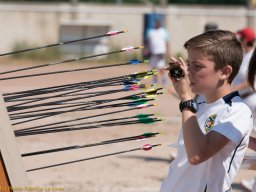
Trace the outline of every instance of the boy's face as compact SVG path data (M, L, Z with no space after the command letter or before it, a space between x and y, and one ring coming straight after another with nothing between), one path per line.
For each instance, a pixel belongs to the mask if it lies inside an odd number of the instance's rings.
M220 81L221 70L215 71L215 64L214 62L209 60L207 56L203 55L202 51L198 49L190 49L188 52L188 65L189 63L188 70L188 75L190 82L190 86L193 93L205 95L206 96L214 93Z

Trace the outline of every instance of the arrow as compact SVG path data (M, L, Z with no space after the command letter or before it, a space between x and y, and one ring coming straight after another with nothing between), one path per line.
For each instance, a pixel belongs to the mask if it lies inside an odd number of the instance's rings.
M67 44L79 42L88 40L97 38L104 37L112 36L127 32L127 30L124 30L120 31L111 31L105 34L100 35L91 37L83 38L69 41L63 42L52 44L41 46L33 48L32 48L21 50L11 52L0 54L0 56L4 56L20 53L31 51L42 49L53 47L54 47Z
M134 59L124 63L109 65L99 66L95 67L83 68L68 70L64 70L51 72L41 73L27 75L17 76L2 78L0 78L0 81L9 80L24 78L35 77L49 75L65 73L76 72L89 70L96 69L105 68L121 66L128 65L135 65L140 63L144 63L144 61L141 61L139 60Z
M15 104L15 105L8 106L7 109L9 113L21 110L30 109L38 107L47 106L51 106L58 105L56 106L63 105L70 105L65 107L79 106L76 104L86 104L101 103L114 101L119 100L127 99L127 96L114 99L96 100L92 101L76 102L78 103L72 102L73 103L68 103L66 102L80 100L98 96L101 96L115 93L120 92L134 91L135 90L135 88L128 87L130 88L125 87L125 88L117 90L113 90L100 92L96 92L98 93L96 94L85 96L80 96L71 98L48 102L38 104L30 105L24 105L26 104L30 104L34 102L37 102L41 100L48 99L56 98L56 96L42 98L38 98L34 100L28 102ZM41 111L49 110L53 109L57 109L66 108L64 107L57 107L53 108L43 109ZM144 88L148 86L143 84L136 88L137 91L138 90L141 88ZM58 96L64 96L62 95L64 94L60 95Z
M57 164L49 165L50 166L45 166L37 168L27 170L27 172L31 172L33 171L45 169L59 166L75 163L79 162L86 161L99 158L115 155L124 153L128 153L129 152L142 150L146 151L150 150L155 147L160 146L161 146L161 144L149 145L151 144L146 144L141 147L133 149L126 150L114 153L111 153L103 155L87 158L77 160L73 161L66 162Z
M74 89L85 89L89 87L90 88L91 88L108 85L127 85L136 83L140 80L139 79L145 76L150 75L152 74L152 70L144 72L141 72L137 74L135 73L123 76L108 78L97 80L85 82L69 84L56 86L43 88L30 90L3 94L6 102L12 100L23 97L45 94L50 93L54 93L62 91L70 91Z
M140 109L137 105L136 107L123 110L119 110L111 112L99 114L98 115L94 115L85 117L78 118L76 119L63 121L59 122L51 123L46 124L32 127L27 128L23 128L21 131L25 131L32 130L44 127L56 125L63 124L63 123L76 122L80 120L82 120L98 117L120 113L134 110L139 109ZM149 107L156 106L154 104L148 104L147 107ZM17 130L19 131L21 130Z
M146 105L143 103L154 100L155 99L146 99L138 101L127 102L112 104L100 106L96 106L99 105L104 104L112 101L115 100L116 99L111 100L108 100L97 103L98 102L92 103L80 104L70 105L72 106L59 107L51 108L52 111L54 109L62 109L64 108L66 110L60 111L40 113L35 113L35 111L31 111L27 112L10 114L10 119L13 120L28 118L37 117L39 116L39 119L66 113L70 112L79 111L89 110L102 109L108 108L119 107L127 106ZM22 114L27 114L25 113L31 113L31 115L24 115ZM72 107L78 107L76 108L67 110ZM42 111L50 110L50 109L45 109ZM37 111L41 111L43 110L39 110Z
M65 113L78 111L89 110L101 109L108 108L119 107L128 106L129 103L120 103L122 104L108 105L98 107L94 107L90 108L86 107L79 107L74 109L61 111L55 112L47 113L43 116L36 117L33 119L25 120L20 122L14 123L11 125L16 125L25 123L41 119L57 115L63 114ZM144 105L139 105L135 107L139 109L147 108L148 106L148 104L142 104ZM155 106L155 105L156 104L152 105Z
M36 134L43 133L49 133L67 131L71 131L85 129L100 128L98 127L108 126L123 125L139 123L148 124L153 123L162 119L158 118L150 118L148 117L155 115L153 114L144 114L144 117L139 117L135 116L129 117L120 118L103 120L99 121L87 122L73 124L69 125L65 125L45 128L29 130L23 130L25 129L18 130L14 132L16 136L20 136ZM96 123L104 123L106 124L96 125L92 125L90 124L95 124ZM121 120L130 120L128 121L119 121ZM138 119L139 120L134 120L134 118ZM91 126L87 126L90 125L91 125Z
M18 72L33 69L40 68L50 66L66 63L76 61L83 60L87 59L101 56L114 54L123 52L132 51L137 49L141 49L144 47L142 46L138 46L136 47L132 47L124 48L120 50L106 53L98 54L89 56L81 57L70 59L59 61L51 63L45 64L29 67L19 69L15 70L8 71L4 72L1 72L0 75L7 74L15 72Z
M92 147L96 146L105 145L116 143L129 141L138 140L154 137L160 133L154 133L148 132L141 135L134 136L121 138L117 139L104 141L96 143L80 145L78 145L66 147L57 148L45 150L34 152L27 153L21 154L22 157L26 157L31 156L44 154L56 152L65 151L69 150L85 148Z

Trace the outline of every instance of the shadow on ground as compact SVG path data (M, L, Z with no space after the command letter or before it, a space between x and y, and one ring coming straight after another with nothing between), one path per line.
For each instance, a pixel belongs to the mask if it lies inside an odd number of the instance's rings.
M133 159L138 159L146 161L150 162L148 161L154 161L159 162L168 163L168 164L172 162L174 159L173 157L170 157L170 159L165 158L153 157L140 156L134 155L131 155L127 156L120 156L120 158Z

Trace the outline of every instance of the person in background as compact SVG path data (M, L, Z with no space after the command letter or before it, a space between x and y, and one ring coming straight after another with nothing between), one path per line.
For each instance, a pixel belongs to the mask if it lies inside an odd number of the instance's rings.
M152 84L154 84L158 83L158 80L161 79L161 83L166 86L167 80L164 68L166 61L166 55L167 57L170 53L169 36L167 31L162 25L160 20L156 20L154 24L154 28L150 29L147 33L146 37L145 50L146 53L143 54L148 55L150 55L149 61L151 69L157 69L158 71L159 76L156 75L153 77Z
M247 80L249 84L251 89L255 92L256 90L256 50L255 48L251 58L248 69L248 73ZM251 136L250 139L249 144L249 148L250 148L255 151L256 151L256 138ZM254 181L251 191L254 192L256 192L256 182Z
M244 52L243 56L243 60L239 71L237 75L232 83L232 87L233 91L238 91L245 102L250 108L253 114L253 118L254 122L253 128L251 136L252 138L256 138L256 94L250 87L248 83L247 78L249 63L255 48L255 40L256 36L254 30L248 27L242 29L237 32L238 39L240 40ZM254 178L247 180L243 180L241 181L241 185L246 189L250 191L251 191L256 178ZM254 139L250 139L250 143L252 140ZM251 146L249 143L249 147Z
M218 30L218 25L214 22L207 22L204 27L204 32L215 30Z

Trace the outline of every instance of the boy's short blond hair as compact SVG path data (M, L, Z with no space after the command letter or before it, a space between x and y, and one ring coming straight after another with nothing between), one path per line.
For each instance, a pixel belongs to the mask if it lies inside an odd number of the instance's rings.
M202 53L215 63L215 69L216 71L228 65L230 65L231 66L233 70L231 74L228 79L228 83L231 83L234 78L237 74L241 65L243 57L243 51L241 45L241 44L238 40L235 34L229 31L221 30L216 30L212 31L209 31L194 37L185 42L184 46L187 50L194 49L198 49L202 51Z

